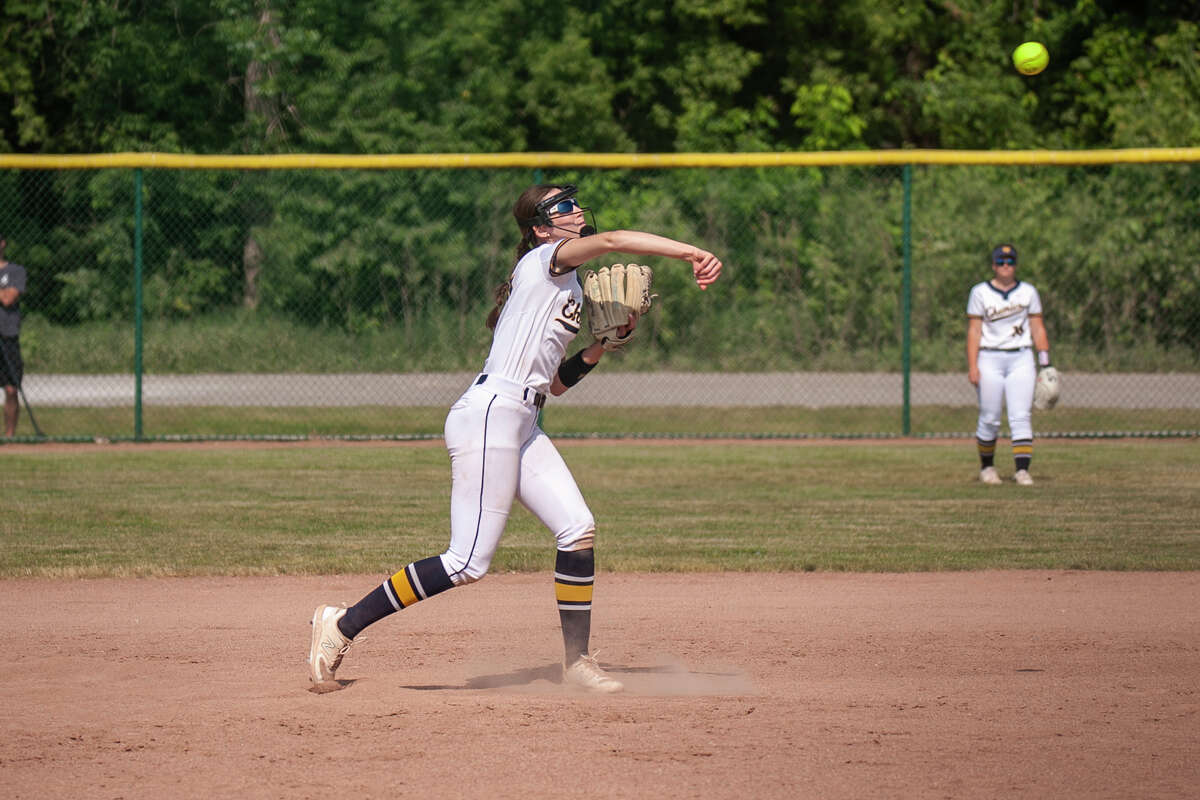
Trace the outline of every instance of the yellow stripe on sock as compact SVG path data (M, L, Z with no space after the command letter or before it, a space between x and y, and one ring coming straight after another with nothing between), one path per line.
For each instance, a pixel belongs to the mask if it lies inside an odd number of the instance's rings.
M402 570L391 577L392 588L403 607L408 607L418 602L418 597L409 580L405 570Z
M556 599L561 602L581 602L590 603L593 595L593 585L572 585L555 582L555 589Z
M1013 447L1013 455L1031 455L1033 450L1033 445L1020 445Z

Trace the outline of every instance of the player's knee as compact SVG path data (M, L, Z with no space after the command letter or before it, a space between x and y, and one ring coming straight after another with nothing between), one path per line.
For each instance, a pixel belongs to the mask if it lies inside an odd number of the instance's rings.
M594 547L595 525L594 521L590 516L586 519L564 530L556 533L557 550L569 552L587 549Z
M442 555L443 564L450 579L457 586L470 584L483 579L486 575L490 566L490 559L483 559L476 555L465 559L448 551Z
M461 581L461 585L471 584L481 580L487 575L487 567L472 567L468 564L468 568L459 574Z

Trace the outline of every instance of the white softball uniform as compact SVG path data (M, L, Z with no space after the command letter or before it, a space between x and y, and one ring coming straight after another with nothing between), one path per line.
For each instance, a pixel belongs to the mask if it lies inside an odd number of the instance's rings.
M981 349L996 350L1013 350L1032 347L1032 337L1029 325L1029 315L1042 315L1042 306L1037 290L1030 284L1019 281L1008 291L1002 291L993 286L989 280L973 286L968 301L967 316L982 318Z
M551 261L560 241L535 247L517 262L511 281L511 291L497 321L491 350L480 375L450 410L445 423L445 441L452 461L451 539L449 548L440 558L454 585L477 581L485 575L503 532L515 498L555 534L559 550L571 550L574 542L594 530L594 518L565 462L548 436L539 428L536 418L567 348L580 329L582 290L575 270L560 276L550 274Z
M980 411L977 426L977 438L984 441L996 440L1000 428L1002 405L1007 407L1011 438L1015 441L1032 440L1031 410L1037 369L1033 352L1029 316L1043 313L1038 291L1030 284L1019 281L1008 291L999 290L988 280L974 286L968 296L967 317L982 319L982 332L977 363L980 375L977 391Z

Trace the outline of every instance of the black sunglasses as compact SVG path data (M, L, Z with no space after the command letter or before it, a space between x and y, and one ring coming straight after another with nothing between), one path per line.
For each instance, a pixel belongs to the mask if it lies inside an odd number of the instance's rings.
M994 264L999 265L1016 265L1016 258L1009 256L1001 256L994 259Z

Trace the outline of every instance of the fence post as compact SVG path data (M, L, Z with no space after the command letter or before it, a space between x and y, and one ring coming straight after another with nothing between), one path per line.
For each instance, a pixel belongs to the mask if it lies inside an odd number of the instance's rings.
M143 230L142 187L143 177L142 168L138 167L134 171L135 183L134 280L135 341L134 346L135 395L134 402L134 439L140 441L143 437L142 398L143 360L143 281L142 240Z
M911 200L911 163L903 166L903 202L902 235L903 268L902 275L902 362L903 384L902 420L902 432L906 437L911 431Z

